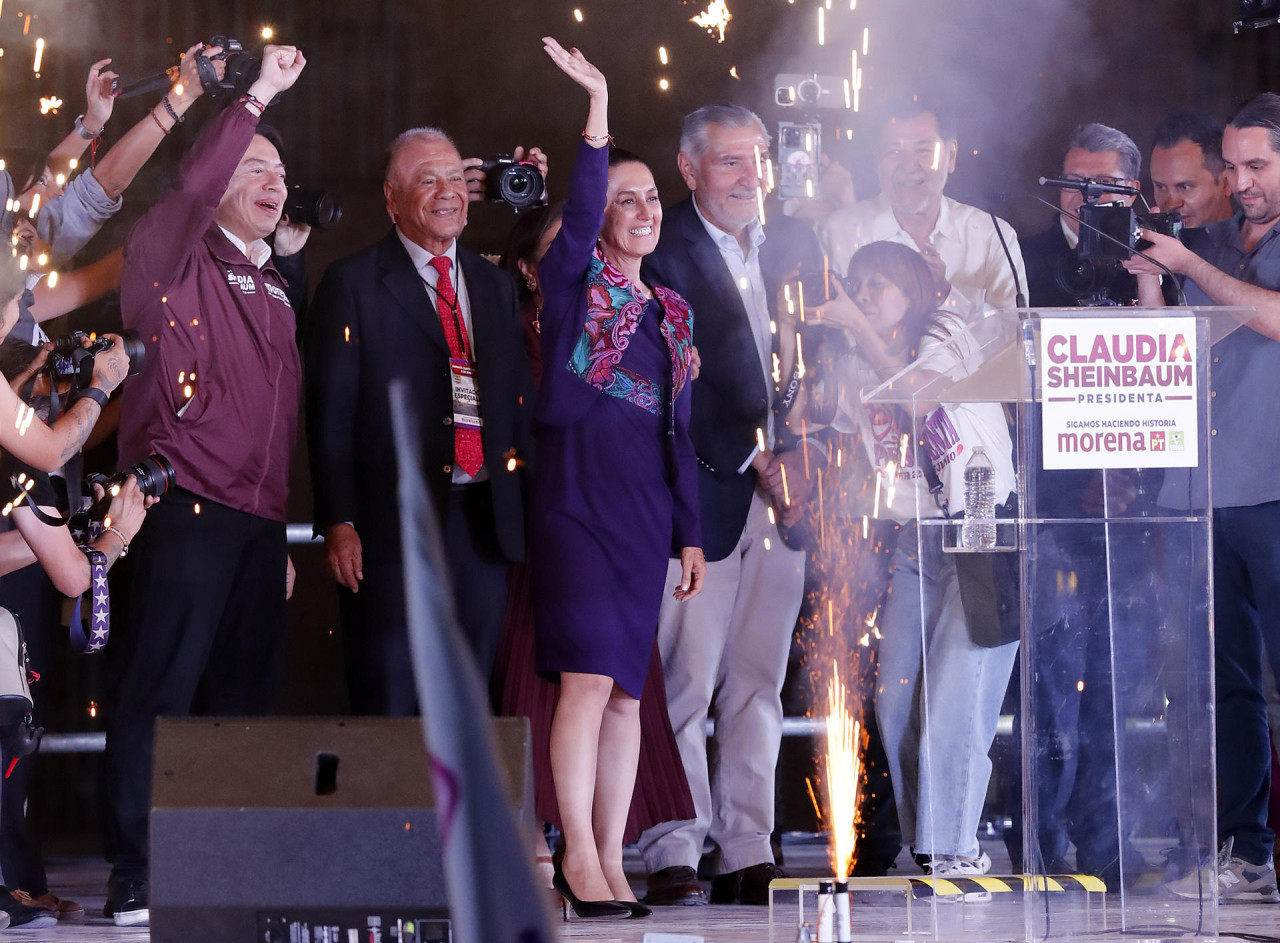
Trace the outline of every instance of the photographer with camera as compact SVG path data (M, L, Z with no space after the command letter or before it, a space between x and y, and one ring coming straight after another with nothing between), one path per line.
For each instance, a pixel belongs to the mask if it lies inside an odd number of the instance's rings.
M94 358L88 383L81 389L80 394L50 426L38 421L32 409L24 404L8 384L0 383L0 450L43 472L53 473L79 452L92 429L110 392L116 388L129 372L129 356L119 335L103 335L113 345ZM11 256L0 253L0 342L4 339L17 323L20 296L24 290L25 276Z
M293 46L272 45L265 48L260 67L235 73L252 84L212 120L182 160L175 183L133 229L126 243L121 301L125 323L151 345L135 394L123 398L119 434L121 465L159 452L171 461L180 485L150 514L137 542L129 618L120 644L121 670L108 718L106 765L108 848L113 867L108 908L119 926L147 923L147 836L154 720L161 715L264 713L273 701L293 568L286 551L286 503L301 384L295 314L265 238L278 230L286 195L285 170L277 149L258 129L261 115L278 94L294 86L307 61Z
M1207 507L1211 477L1213 517L1214 666L1217 736L1218 834L1222 849L1168 887L1176 896L1197 897L1199 887L1216 884L1221 900L1260 902L1280 901L1272 855L1275 835L1267 823L1271 762L1262 669L1265 656L1280 676L1280 612L1272 606L1280 597L1280 480L1274 473L1280 461L1280 437L1274 434L1271 409L1280 395L1280 95L1264 92L1244 104L1227 122L1221 144L1227 182L1241 209L1231 218L1182 232L1180 239L1142 230L1152 245L1146 253L1175 273L1190 305L1228 305L1254 309L1257 315L1213 346L1211 353L1212 440L1211 469L1167 469L1159 504L1178 509ZM1144 304L1162 304L1157 281L1164 269L1136 256L1123 264L1139 278Z

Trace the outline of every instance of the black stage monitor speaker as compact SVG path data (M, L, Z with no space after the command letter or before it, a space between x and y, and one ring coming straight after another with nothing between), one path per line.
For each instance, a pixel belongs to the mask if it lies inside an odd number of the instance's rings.
M303 939L341 943L378 938L389 943L448 943L447 894L421 721L416 718L159 718L156 729L150 824L150 938L157 943L286 943ZM493 721L500 763L520 828L512 853L524 853L534 832L530 731L525 718L500 718Z

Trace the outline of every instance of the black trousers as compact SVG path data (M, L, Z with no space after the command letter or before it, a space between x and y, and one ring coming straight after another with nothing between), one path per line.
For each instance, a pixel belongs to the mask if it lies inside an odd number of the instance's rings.
M247 716L265 713L273 706L286 621L286 525L241 512L177 489L152 508L131 550L134 566L129 616L124 631L111 637L120 659L115 687L109 692L105 773L107 853L119 872L141 871L146 865L154 725L158 716L218 715Z
M363 547L363 578L358 594L339 586L339 603L349 694L353 713L366 715L413 716L418 708L408 638L401 548ZM449 574L459 623L486 685L495 659L505 605L508 563L498 546L489 483L453 486L442 527Z

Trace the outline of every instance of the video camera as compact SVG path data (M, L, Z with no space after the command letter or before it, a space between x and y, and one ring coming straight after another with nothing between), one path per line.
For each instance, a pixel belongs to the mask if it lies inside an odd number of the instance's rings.
M1081 259L1128 260L1135 250L1144 251L1152 244L1140 238L1139 229L1147 229L1176 238L1181 230L1180 214L1155 212L1140 214L1128 205L1098 202L1103 195L1141 197L1139 188L1105 178L1040 177L1040 185L1080 191L1085 201L1078 213L1080 224L1078 253Z
M1176 238L1181 230L1181 218L1179 214L1158 212L1139 214L1132 207L1115 204L1084 203L1078 212L1081 220L1079 250L1082 258L1112 259L1122 261L1131 258L1135 249L1143 251L1153 244L1140 238L1139 229L1146 229Z

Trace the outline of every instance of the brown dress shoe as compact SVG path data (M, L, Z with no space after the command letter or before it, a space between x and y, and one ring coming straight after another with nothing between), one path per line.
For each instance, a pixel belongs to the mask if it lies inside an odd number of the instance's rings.
M738 871L719 875L712 881L711 904L730 904L736 902L748 905L763 906L768 904L769 885L772 880L789 876L782 868L772 862L763 862Z
M695 869L687 866L672 866L660 870L650 875L644 902L652 906L702 906L707 904L707 896L698 881Z

